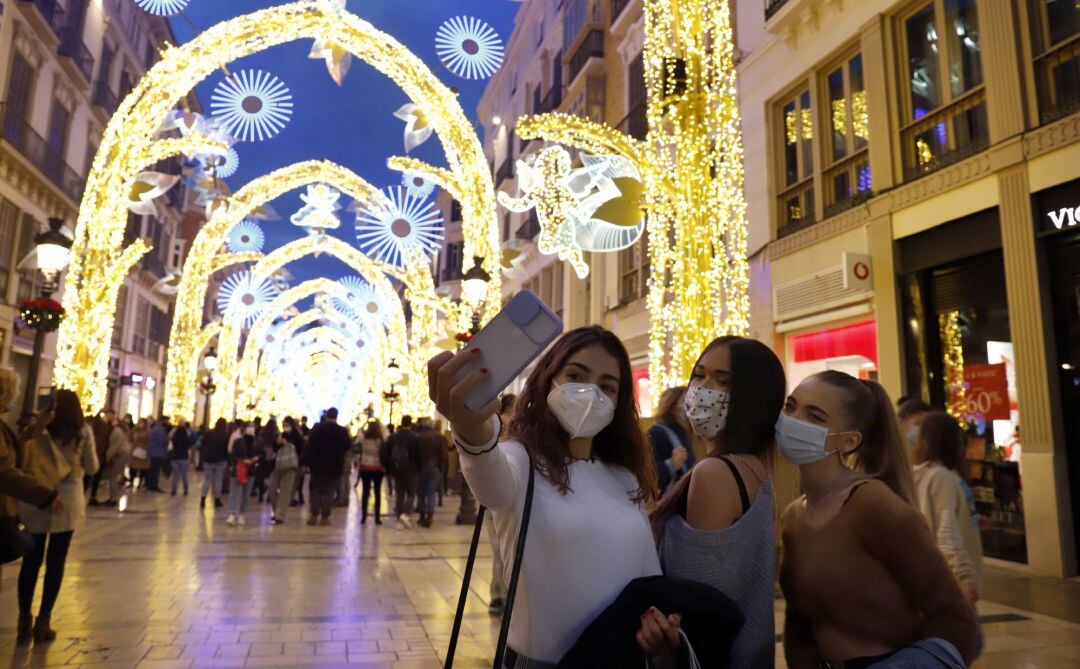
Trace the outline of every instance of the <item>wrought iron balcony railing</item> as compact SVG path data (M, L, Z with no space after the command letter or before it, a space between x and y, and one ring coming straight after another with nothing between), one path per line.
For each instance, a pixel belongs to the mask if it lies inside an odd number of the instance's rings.
M570 82L574 81L587 64L590 59L595 57L604 58L604 31L593 27L580 43L569 59L568 64Z
M495 175L495 183L497 187L505 180L514 178L514 158L511 154L503 161Z
M74 63L88 84L92 81L94 63L94 59L86 45L82 40L81 31L74 28L65 28L62 34L61 42L58 49L59 55L70 58Z
M618 128L621 132L639 140L646 140L648 133L648 127L647 108L645 102L640 102L635 106L623 120L619 123Z
M83 179L43 137L35 131L21 115L13 111L9 104L0 102L0 126L2 126L2 139L23 156L72 200L76 202L81 201L85 183Z
M107 81L103 80L99 80L95 86L93 97L93 104L102 109L110 116L115 112L119 104L119 99L109 86Z
M23 0L26 2L33 4L57 37L61 37L64 29L64 22L65 12L63 8L57 0Z

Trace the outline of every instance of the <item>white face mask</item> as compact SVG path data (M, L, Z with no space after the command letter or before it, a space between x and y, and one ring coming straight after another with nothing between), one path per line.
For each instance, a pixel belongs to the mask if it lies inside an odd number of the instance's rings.
M695 433L708 440L712 440L725 429L730 403L730 393L701 386L690 386L684 396L684 410L686 419L691 425Z
M775 426L775 436L778 449L783 457L793 464L798 465L808 465L822 460L833 454L840 452L839 449L830 451L826 450L825 443L827 438L830 434L827 428L791 417L781 412ZM847 431L833 434L848 434Z
M552 389L547 398L548 405L555 415L561 425L571 438L592 438L613 421L615 407L611 399L594 384L576 383L565 383Z

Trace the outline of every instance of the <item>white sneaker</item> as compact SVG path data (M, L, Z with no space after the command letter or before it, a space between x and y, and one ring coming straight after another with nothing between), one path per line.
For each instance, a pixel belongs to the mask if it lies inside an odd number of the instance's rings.
M407 514L403 514L398 517L398 521L401 526L406 529L411 529L412 525L409 519Z
M246 520L245 516L242 515L238 516L237 521L240 526L246 526Z
M229 526L236 526L237 522L237 519L235 515L231 514L227 516L226 523Z

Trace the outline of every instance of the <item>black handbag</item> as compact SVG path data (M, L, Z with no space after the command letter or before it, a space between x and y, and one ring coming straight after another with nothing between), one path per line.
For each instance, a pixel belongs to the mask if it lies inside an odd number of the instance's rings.
M0 517L0 564L6 564L17 560L23 557L35 547L35 540L31 533L27 531L25 526L15 517Z
M512 611L514 604L530 517L534 491L535 469L530 456L529 467L529 475L525 500L512 568L511 577L507 587L507 593L493 665L493 669L502 669ZM459 634L464 615L465 607L486 509L481 505L478 511L458 601L457 609L444 665L444 669L452 669Z

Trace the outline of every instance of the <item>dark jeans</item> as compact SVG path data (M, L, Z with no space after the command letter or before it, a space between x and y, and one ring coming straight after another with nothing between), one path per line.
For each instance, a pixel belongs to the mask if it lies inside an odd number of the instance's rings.
M361 504L362 516L366 518L368 514L368 507L369 497L374 491L374 514L378 520L381 516L381 486L384 475L384 471L369 471L361 470L359 473L360 481L362 485Z
M149 490L153 490L160 491L160 478L165 460L164 458L150 458L150 467L147 479L147 486Z
M434 512L436 494L439 483L441 477L441 473L435 465L427 465L421 471L419 477L419 512L430 514Z
M100 466L97 472L92 476L87 476L89 486L88 495L89 501L96 501L98 489L103 477L106 468L104 465L105 460L101 459L102 466ZM84 489L88 487L85 485Z
M25 555L22 562L18 579L18 603L20 616L31 616L31 608L39 572L43 560L46 566L44 584L39 616L50 616L56 601L63 579L67 555L74 531L46 534L33 534L35 545L33 549Z
M337 489L340 477L331 475L311 473L309 496L310 506L310 516L330 517L333 506L335 493Z
M400 474L395 477L395 515L409 514L413 513L416 497L419 478L418 474L414 474L404 475Z

